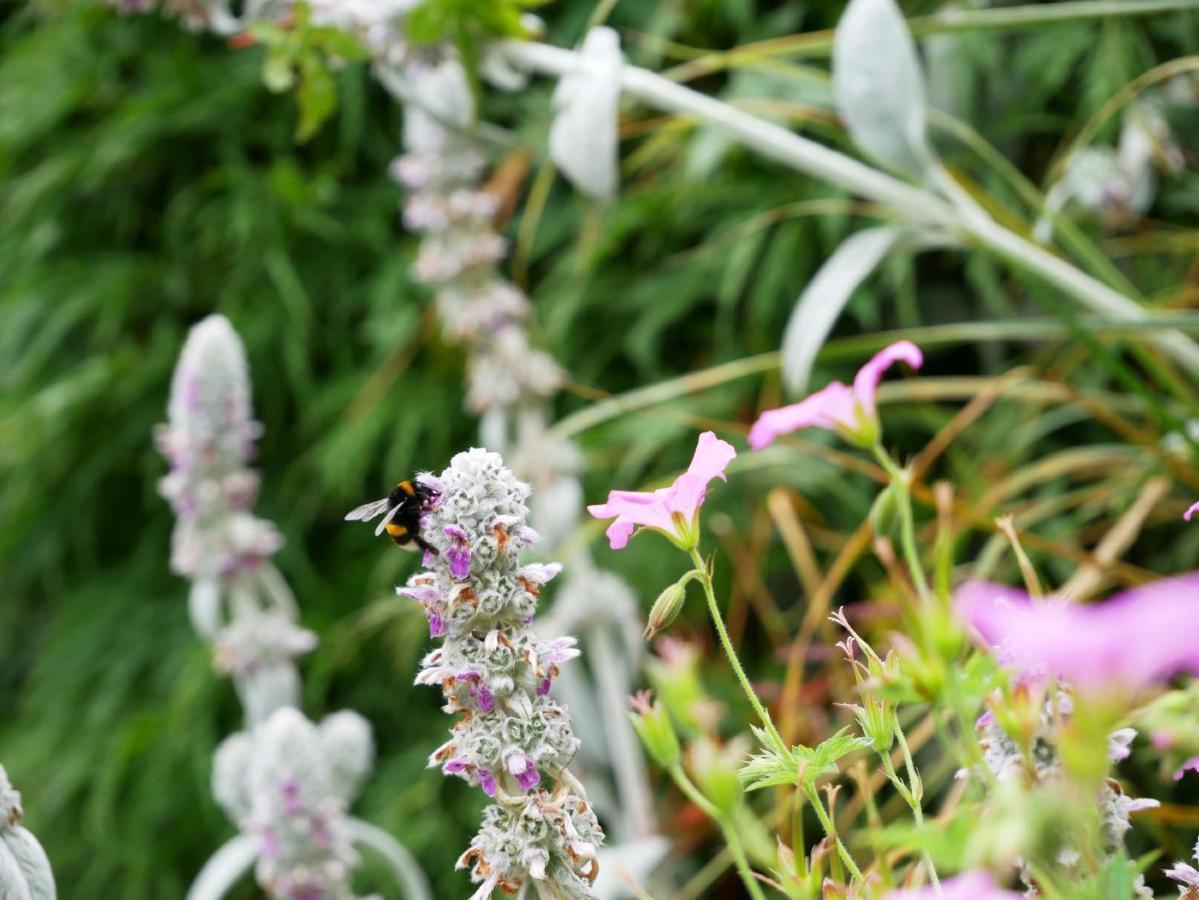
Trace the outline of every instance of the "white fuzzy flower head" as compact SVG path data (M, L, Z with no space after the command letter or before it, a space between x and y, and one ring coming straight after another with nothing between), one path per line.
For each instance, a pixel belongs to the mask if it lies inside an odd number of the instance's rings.
M516 893L530 882L554 888L541 895L582 900L595 897L592 886L598 874L597 853L605 837L588 802L565 789L552 793L542 791L522 802L491 805L484 813L483 827L458 862L459 867L472 867L472 876L482 884L471 900L484 900L497 887L508 893Z
M248 513L258 491L258 476L248 467L261 426L252 419L248 371L243 345L225 317L213 314L195 326L189 334L175 370L168 409L168 423L157 432L157 445L172 469L160 484L160 492L168 499L178 518L172 542L172 568L188 578L226 579L243 569L252 568L278 550L282 541L273 525Z
M332 716L318 728L293 708L284 707L251 732L232 735L219 747L214 767L214 796L241 828L258 840L257 880L269 896L283 900L353 900L349 877L356 859L346 821L346 809L371 764L372 754L369 726L358 715L346 711Z
M574 779L562 774L579 748L567 711L547 696L560 665L578 655L573 638L539 636L530 629L541 587L559 573L560 565L524 563L522 556L539 536L527 525L529 488L505 467L499 454L476 448L457 455L442 474L417 476L438 495L421 523L421 533L436 551L425 554L426 571L414 575L399 593L423 604L432 636L445 638L443 644L425 657L417 682L442 687L448 713L462 715L447 742L431 754L430 763L479 787L498 802L485 815L484 827L461 862L482 883L478 897L486 897L492 887L514 890L531 880L551 883L562 897L586 897L597 870L595 852L603 836ZM552 793L545 785L543 774L559 781Z
M218 634L215 644L215 663L218 671L239 676L248 676L263 668L291 661L315 648L317 641L315 634L297 625L279 611L249 612L238 617Z

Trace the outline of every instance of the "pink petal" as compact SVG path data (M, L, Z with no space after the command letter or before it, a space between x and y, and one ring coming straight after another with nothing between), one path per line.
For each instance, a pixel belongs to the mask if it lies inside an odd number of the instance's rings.
M1199 629L1199 572L1178 578L1166 579L1124 592L1106 603L1082 606L1049 599L1034 605L1022 591L979 582L963 586L954 598L958 615L995 649L999 660L1026 675L1059 676L1083 690L1122 688L1134 691L1182 672L1199 673L1199 643L1192 638Z
M1183 762L1173 773L1173 780L1178 781L1182 779L1187 771L1191 771L1199 773L1199 757L1191 757Z
M752 427L747 440L753 450L761 450L770 444L778 437L806 427L818 427L834 431L839 424L852 428L855 423L855 405L853 392L841 382L832 382L824 388L795 404L762 413Z
M725 470L730 462L736 457L736 452L732 445L716 437L713 432L709 431L700 435L694 455L687 471L676 480L666 493L665 506L669 511L680 513L690 521L704 501L708 485L715 477L727 481Z
M606 531L612 549L622 549L637 526L651 527L670 532L674 530L674 520L665 505L665 495L669 489L652 492L610 491L607 503L589 506L588 511L593 517L601 519L617 518Z
M884 895L884 900L1020 900L1021 895L999 888L990 873L985 871L971 871L943 881L939 889L933 886L915 889L891 891Z
M1183 862L1177 862L1169 869L1165 870L1164 874L1169 878L1182 884L1194 887L1199 887L1199 870Z
M1190 521L1199 508L1199 502L1196 502L1187 509L1183 517L1185 521Z
M853 395L866 413L871 416L875 413L876 406L875 399L877 388L885 372L898 361L906 362L913 370L919 370L923 363L923 353L913 342L904 340L890 345L879 352L860 369L855 378L853 386Z
M606 529L605 533L609 540L611 549L616 550L623 549L627 544L630 537L637 527L635 523L627 520L617 519Z

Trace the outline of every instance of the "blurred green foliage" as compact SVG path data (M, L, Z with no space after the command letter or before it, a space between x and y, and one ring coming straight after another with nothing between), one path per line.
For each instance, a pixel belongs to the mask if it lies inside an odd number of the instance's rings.
M229 685L215 677L185 618L185 585L166 569L172 516L154 486L164 467L151 448L151 428L164 417L169 374L188 326L212 310L228 314L247 344L261 421L262 514L278 522L288 541L278 559L322 645L305 663L307 713L352 706L373 722L381 761L358 812L395 834L418 854L441 896L461 896L465 877L452 871L482 803L459 782L423 769L446 724L434 691L410 687L426 638L420 616L388 595L414 561L340 522L342 513L403 473L440 466L477 433L462 404L462 356L440 339L424 293L407 275L416 246L398 224L399 191L385 176L399 143L400 113L358 64L336 73L337 112L306 144L296 145L297 110L262 86L263 47L237 49L154 16L122 16L99 4L5 7L0 18L0 751L68 897L175 897L231 827L209 797L211 749L241 723ZM558 182L540 212L513 220L514 268L528 274L540 335L578 384L613 393L776 348L794 299L819 263L862 221L862 210L828 187L783 171L691 125L637 113L624 148L625 193L610 209L594 209ZM1031 549L1054 581L1068 577L1082 553L1129 504L1149 474L1177 475L1155 449L1166 428L1157 397L1179 417L1193 410L1192 390L1086 344L960 340L930 347L930 374L994 374L1028 361L1034 376L1106 397L1125 431L1087 406L1001 401L952 445L935 470L983 511L958 544L964 560L986 544L988 515L1049 505L1059 514L1031 520L1042 542ZM1158 21L1086 23L1025 35L960 36L936 92L1034 182L1062 141L1130 78L1199 44L1196 16L1164 16ZM758 564L777 607L778 627L752 613L734 629L761 677L779 676L786 638L803 613L803 600L761 503L771 486L797 487L822 560L867 516L875 486L830 455L802 456L794 445L742 462L734 487L715 490L708 519L723 551L717 579L738 610L748 602L742 574ZM982 257L948 252L894 260L852 303L838 335L1064 312L1054 296ZM736 432L760 405L780 399L774 374L728 382L586 433L589 499L669 473L687 461L696 424ZM840 2L705 0L615 6L631 57L655 68L679 61L687 47L721 48L835 24ZM1193 172L1165 182L1156 206L1122 246L1104 245L1142 294L1171 309L1195 305L1193 256L1199 180ZM769 114L843 145L818 67L775 64L703 76L694 86L743 102L770 97ZM1129 559L1161 574L1194 565L1199 537L1173 523L1186 489L1150 523ZM541 168L552 86L543 82L516 96L489 96L487 112L535 151L531 179ZM677 573L677 561L648 539L600 560L629 575L647 604ZM1018 221L1026 214L1010 181L957 141L938 135L946 159ZM888 411L889 442L916 452L960 405L925 400ZM580 37L594 3L563 0L545 9L552 41L568 46ZM886 588L881 569L865 563L837 596L847 602ZM851 372L868 345L832 345L818 379ZM1032 477L1029 461L1050 457L1062 464L1058 479ZM564 414L594 400L582 388L559 403ZM1069 465L1071 452L1088 452L1093 468ZM736 710L735 686L712 684Z

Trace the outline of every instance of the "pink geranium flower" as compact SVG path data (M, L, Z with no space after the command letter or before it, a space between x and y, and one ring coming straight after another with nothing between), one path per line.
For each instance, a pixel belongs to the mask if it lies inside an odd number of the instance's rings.
M748 440L753 450L762 450L780 436L806 427L816 427L834 431L853 444L868 449L878 441L880 433L875 401L878 385L886 371L899 360L917 371L923 364L923 353L914 343L904 340L886 347L865 364L856 375L852 387L835 381L796 404L764 412L753 425Z
M883 900L1020 900L1022 895L998 887L990 873L985 871L971 871L943 881L939 889L933 886L914 889L892 891L885 894Z
M1034 601L1023 591L982 582L967 583L957 593L954 606L960 618L994 649L1000 661L1025 676L1062 678L1082 692L1133 692L1182 672L1199 674L1199 585L1199 572L1125 591L1102 605L1075 605L1057 599Z
M644 527L659 531L682 549L691 550L698 543L698 512L704 501L708 485L714 478L727 479L724 473L727 466L737 454L733 447L710 432L701 433L690 467L669 487L650 492L612 490L605 504L588 506L590 514L599 519L616 518L606 531L612 549L623 549L636 528Z

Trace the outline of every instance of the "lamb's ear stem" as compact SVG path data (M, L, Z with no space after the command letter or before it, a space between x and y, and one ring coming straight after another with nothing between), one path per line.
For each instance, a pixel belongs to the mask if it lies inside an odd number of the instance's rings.
M401 889L405 900L433 900L433 896L424 873L415 859L408 850L387 832L371 824L350 816L347 820L348 827L355 843L370 848L386 862L394 875L396 883Z
M186 900L220 900L252 866L257 857L257 842L253 837L246 835L238 835L227 842L210 857L192 884L186 896Z

